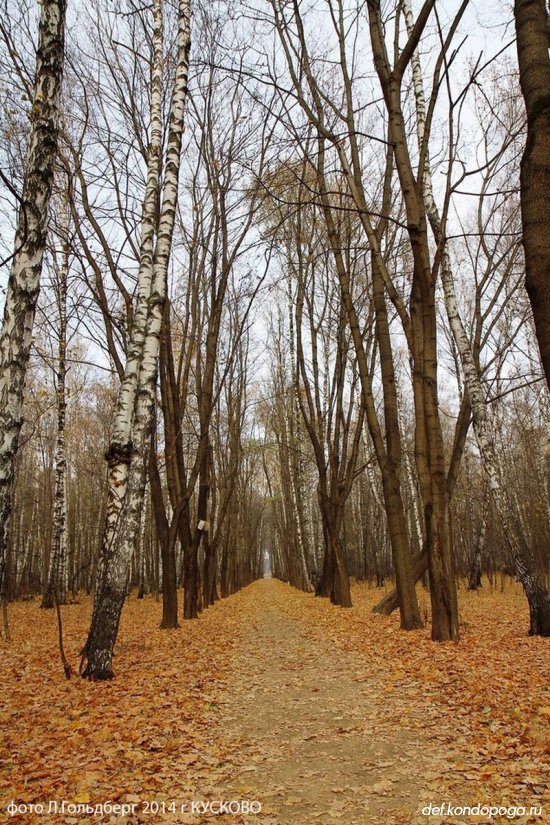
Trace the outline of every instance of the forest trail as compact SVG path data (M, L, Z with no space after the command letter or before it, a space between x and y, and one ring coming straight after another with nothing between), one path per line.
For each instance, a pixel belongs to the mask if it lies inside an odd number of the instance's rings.
M330 628L315 622L317 617L300 611L300 602L289 598L289 587L275 580L262 580L248 588L245 602L246 628L233 654L234 674L232 688L228 694L221 736L235 740L244 769L236 775L235 791L263 802L262 822L275 824L319 822L372 823L412 822L411 814L418 810L423 777L445 771L445 754L422 740L407 724L407 714L419 715L417 710L395 701L380 673L370 673L354 652L342 648L337 637L332 641Z
M514 823L545 822L550 806L550 742L546 702L550 695L544 672L550 651L544 641L529 649L515 613L504 619L502 595L483 594L495 603L491 637L469 635L477 622L476 611L488 612L475 593L469 601L463 631L469 638L458 647L452 643L433 646L427 629L405 634L399 630L397 614L387 619L369 612L377 592L361 589L354 595L355 608L344 610L273 579L254 582L239 595L240 625L233 651L218 734L222 740L233 743L233 772L222 788L225 798L258 799L262 804L262 815L244 820L264 825L306 825L310 823L358 825L482 824L511 822L509 815L424 814L428 805L543 806L542 815L514 816ZM420 593L422 610L427 610L427 593ZM527 716L527 706L542 712ZM518 659L526 669L518 674Z
M161 603L151 596L138 601L132 594L124 607L115 661L115 680L103 684L63 677L57 646L55 614L39 610L39 600L10 604L13 642L0 644L3 672L0 682L0 820L27 825L212 825L461 825L530 824L550 821L550 641L526 636L528 618L525 601L515 583L503 593L485 587L481 594L461 592L461 643L433 644L428 627L408 633L400 632L398 616L384 617L371 613L380 591L360 583L353 586L354 608L345 610L276 580L261 580L204 611L198 619L172 631L160 631ZM86 596L63 608L65 648L70 662L76 667L93 605ZM426 805L542 806L541 814L515 816L423 815ZM78 816L60 807L63 799L70 805L132 804L132 816ZM257 815L219 813L207 805L240 800L262 804ZM54 813L7 816L8 804L50 806L52 799L60 808ZM422 613L430 610L426 591L418 590Z

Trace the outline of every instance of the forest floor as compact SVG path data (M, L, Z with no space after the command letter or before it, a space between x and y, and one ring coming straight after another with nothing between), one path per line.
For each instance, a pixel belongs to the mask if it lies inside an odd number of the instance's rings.
M265 825L392 825L448 823L550 822L550 640L525 636L529 617L518 586L508 584L504 592L460 593L462 642L434 645L427 629L402 633L396 616L385 618L370 613L381 592L357 584L352 609L344 610L274 580L262 580L207 610L197 621L170 632L159 630L160 606L153 598L130 598L124 610L115 662L116 680L92 684L77 677L65 681L59 660L55 614L39 610L37 601L11 604L12 643L1 642L0 717L0 821L35 823L223 823ZM65 645L69 660L76 666L92 608L90 598L63 608ZM222 801L233 811L261 808L260 813L218 813ZM428 613L429 596L420 590L423 613ZM500 813L483 813L483 806L501 808ZM474 805L471 814L456 809Z

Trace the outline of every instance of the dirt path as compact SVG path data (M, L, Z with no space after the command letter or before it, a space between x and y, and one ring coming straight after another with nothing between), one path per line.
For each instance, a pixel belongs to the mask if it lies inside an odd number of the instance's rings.
M421 739L413 710L397 700L379 672L369 672L365 662L330 638L330 629L319 625L320 617L315 609L303 613L303 593L296 598L288 586L273 580L264 580L249 587L243 607L245 627L233 656L234 676L227 695L219 736L235 743L239 765L231 783L234 796L260 800L264 809L257 821L269 825L344 822L348 824L428 822L419 812L426 800L425 783L432 776L445 771L445 754Z
M123 613L113 682L99 684L62 677L54 617L38 609L38 601L12 604L14 641L2 646L3 678L0 682L0 820L33 825L213 825L489 825L550 823L550 640L526 636L527 612L521 592L461 594L462 642L433 645L428 627L408 633L400 632L398 617L375 616L370 609L380 593L356 583L353 608L345 611L275 580L257 582L204 611L200 618L168 633L159 629L161 605L153 599L129 599ZM64 608L65 645L70 661L76 664L91 612L91 599ZM444 803L453 805L540 806L543 812L516 816L422 813L426 806ZM256 816L226 815L207 807L213 802L260 801L263 810ZM7 804L49 806L53 799L55 815L35 812L7 817ZM63 810L61 802L103 808L105 815L81 816ZM133 805L132 816L110 815L113 803ZM419 588L422 613L428 609L427 595ZM194 810L194 801L209 808Z

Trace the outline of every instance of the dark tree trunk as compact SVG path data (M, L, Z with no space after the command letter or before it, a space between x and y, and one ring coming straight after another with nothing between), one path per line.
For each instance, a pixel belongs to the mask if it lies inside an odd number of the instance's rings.
M530 617L530 624L529 635L550 636L550 596L545 585L544 579L538 568L535 559L527 547L523 552L516 543L511 546L516 575L523 587L529 605Z
M219 599L216 584L217 567L216 560L216 545L211 541L208 533L203 538L204 555L203 578L203 604L206 608Z
M177 575L176 571L175 548L175 538L171 536L167 541L161 543L162 569L163 614L160 627L163 629L172 629L178 627Z
M325 548L321 573L317 582L315 594L322 597L330 597L331 587L331 583L333 578L334 562L334 558L328 534L323 519L323 532Z
M343 546L338 533L338 532L330 534L330 541L332 549L331 555L334 560L333 566L330 597L332 603L343 607L352 607L352 603L349 576L347 570Z
M469 573L468 585L467 590L472 591L478 590L482 587L481 576L481 567L476 564L471 566ZM477 561L475 558L473 561Z
M390 615L399 605L397 589L394 588L383 597L373 608L373 612L383 615ZM416 584L424 575L428 568L428 563L426 547L424 546L421 554L413 560L413 577Z
M201 595L201 582L199 562L199 549L204 536L207 540L210 527L207 519L208 513L208 504L210 488L209 473L209 455L210 451L208 435L205 435L206 444L203 450L199 478L199 487L197 501L197 524L192 534L192 539L188 546L189 552L185 569L184 592L184 619L197 618L203 606Z
M325 554L321 579L318 595L328 596L333 604L348 607L352 606L350 585L344 550L340 536L343 513L343 505L331 500L321 486L318 494L323 524L323 530L325 541Z
M534 581L529 589L524 586L528 600L530 613L530 626L529 635L537 635L545 637L550 637L550 597L545 587L537 586Z
M117 636L120 617L126 596L126 586L122 591L109 586L101 587L98 595L93 617L86 644L81 653L82 661L86 660L86 667L81 671L81 675L94 681L111 680L114 676L112 665L113 651Z
M526 273L525 285L530 299L541 356L547 382L550 388L550 233L548 229L550 222L550 209L548 195L550 191L550 91L549 30L548 13L546 0L515 0L515 19L520 82L527 114L527 138L521 165L521 206Z

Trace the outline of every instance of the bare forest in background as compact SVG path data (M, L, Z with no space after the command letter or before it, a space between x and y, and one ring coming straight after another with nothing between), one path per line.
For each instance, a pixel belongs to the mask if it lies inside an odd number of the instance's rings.
M238 2L91 2L66 9L63 0L4 0L0 32L1 253L4 260L5 312L1 349L0 576L4 630L9 635L9 602L40 596L44 609L95 595L88 640L83 640L81 670L92 679L109 678L122 605L129 591L163 600L162 628L175 627L258 578L270 575L343 606L352 606L350 579L365 580L380 589L375 612L399 610L402 629L420 628L429 620L434 641L459 640L459 590L502 587L507 576L519 579L529 606L530 634L550 635L550 549L548 341L548 208L549 142L547 8L542 0L493 11L476 2ZM417 582L430 594L419 606Z

